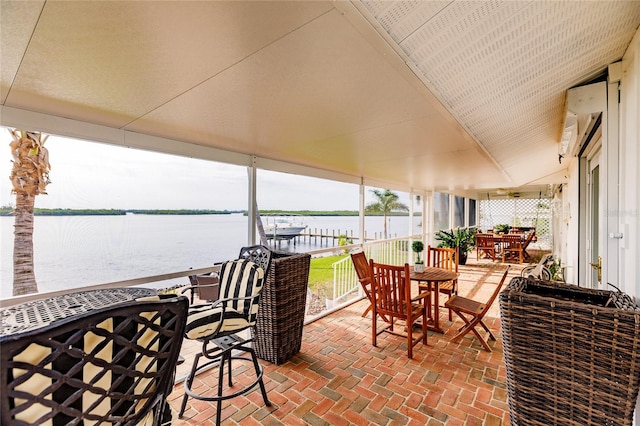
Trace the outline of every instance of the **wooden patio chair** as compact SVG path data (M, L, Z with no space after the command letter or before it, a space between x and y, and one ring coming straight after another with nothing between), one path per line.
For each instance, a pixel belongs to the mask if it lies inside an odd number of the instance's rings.
M372 323L372 345L377 347L377 336L385 331L405 337L404 333L399 333L394 330L394 321L397 319L405 322L408 356L409 360L413 358L413 348L419 343L427 344L427 307L430 302L430 292L423 292L412 299L411 294L410 266L406 263L402 266L379 264L370 259L370 267L372 279L372 304L373 308ZM389 325L378 332L377 325L377 315L388 318ZM421 332L414 338L413 329L419 319L422 319Z
M476 236L476 247L477 259L485 258L489 258L493 261L495 261L497 254L497 252L493 234L478 233Z
M458 315L464 321L465 325L459 329L456 335L452 338L452 342L457 342L468 333L471 332L476 336L486 351L491 352L490 348L487 341L490 339L496 341L495 337L483 321L485 315L497 297L505 281L511 265L508 265L499 283L489 299L484 303L479 302L468 298L457 295L453 295L444 305ZM480 326L488 333L487 340L483 338L475 327Z
M449 270L458 273L459 255L458 249L434 247L428 246L427 255L427 265L433 267ZM439 292L447 295L449 299L453 294L457 294L458 290L457 279L452 280L439 283ZM449 321L453 320L452 312L449 310Z
M535 229L532 229L527 235L523 244L522 247L523 258L528 261L531 257L529 253L526 251L530 243L535 239L536 233Z
M371 275L369 263L364 252L360 251L361 252L352 253L351 256L352 261L361 286L366 296L370 303L361 316L364 317L373 309L371 291ZM386 318L382 318L387 322Z
M520 265L523 261L523 240L521 235L515 234L509 234L501 236L502 246L502 263L506 262L507 258L510 260L517 260Z

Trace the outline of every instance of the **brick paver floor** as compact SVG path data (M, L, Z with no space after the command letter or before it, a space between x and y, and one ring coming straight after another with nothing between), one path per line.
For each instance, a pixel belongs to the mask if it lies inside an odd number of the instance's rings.
M463 322L459 319L449 322L446 310L440 310L440 319L446 334L429 333L427 346L418 345L414 350L414 359L408 360L405 339L385 333L378 337L378 348L371 345L371 319L361 317L367 302L363 300L304 326L301 352L280 367L262 360L265 382L272 407L265 407L258 389L223 403L222 423L230 425L435 425L508 425L509 421L498 301L485 317L498 341L489 343L494 351L486 352L471 333L455 344L449 341ZM459 283L460 294L485 301L501 278L505 265L470 258L468 265L462 268ZM190 399L183 419L174 421L174 425L215 425L215 403ZM195 386L204 391L211 391L217 379L216 371L202 373L197 377ZM178 411L184 391L182 384L176 384L169 403ZM507 281L520 273L520 264L510 271ZM246 367L233 376L242 381L243 371L252 371Z

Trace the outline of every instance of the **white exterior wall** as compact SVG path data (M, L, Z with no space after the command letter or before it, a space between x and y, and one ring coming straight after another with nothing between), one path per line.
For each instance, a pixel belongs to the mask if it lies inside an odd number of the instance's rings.
M569 176L568 182L563 189L561 200L561 206L558 215L559 226L561 233L560 259L565 268L565 278L568 283L578 283L579 231L579 174L578 161L576 158L572 158L568 168Z
M607 179L606 190L615 194L607 194L606 210L602 219L601 239L607 242L606 255L609 269L603 278L605 282L617 282L617 286L627 294L640 299L640 104L640 31L639 29L622 59L622 72L620 78L620 104L617 112L617 100L610 94L608 110L603 117L611 116L618 121L615 131L607 132L608 123L604 122L603 150L614 157L605 159L606 163L601 179ZM568 178L560 196L554 205L554 226L559 232L559 242L554 243L554 251L566 267L566 280L570 283L579 283L578 277L589 271L578 271L578 258L583 255L584 247L580 247L579 241L586 239L585 230L580 229L581 202L580 197L580 177L579 158L566 158L569 162L567 168ZM622 239L617 235L612 234L622 233Z
M640 30L638 30L622 60L622 69L623 73L620 84L621 95L620 104L620 156L621 160L620 181L620 213L619 217L620 229L623 235L620 252L620 281L623 290L638 300L640 296L640 228L639 224L640 214L640 103ZM640 426L640 398L636 403L636 408L634 424Z
M623 291L637 298L640 297L640 227L638 223L640 216L640 100L640 29L636 34L622 60L623 73L620 84L621 95L620 104L620 194L619 227L620 231L623 235L619 256L620 260L620 283Z

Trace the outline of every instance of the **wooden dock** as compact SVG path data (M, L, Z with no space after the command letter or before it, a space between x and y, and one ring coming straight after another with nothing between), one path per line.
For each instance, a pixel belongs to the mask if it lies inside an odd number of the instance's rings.
M294 246L298 242L322 246L331 246L352 244L360 241L360 237L354 236L353 231L347 232L347 231L312 228L308 228L297 236L286 236L276 237L277 241L287 240L288 242L293 241ZM365 234L364 241L371 241L383 238L382 234L374 233L374 237L370 237ZM274 236L267 235L268 239L273 240ZM340 244L343 239L344 243Z

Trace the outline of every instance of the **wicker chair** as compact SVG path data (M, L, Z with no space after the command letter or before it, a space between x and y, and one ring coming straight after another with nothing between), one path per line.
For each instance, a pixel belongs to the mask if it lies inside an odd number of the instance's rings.
M185 391L179 415L183 416L189 397L201 400L217 402L216 419L217 426L221 423L222 401L247 393L259 384L265 405L270 406L263 380L263 369L259 364L252 345L253 337L241 337L240 332L255 327L258 312L260 297L264 281L264 270L250 260L242 259L223 263L220 272L220 299L213 303L193 306L189 309L185 338L203 342L202 351L196 354L190 373L184 384ZM199 395L193 387L195 376L201 371L215 364L219 367L217 395ZM232 364L234 360L251 361L255 369L256 380L240 389L231 391L233 383L232 372ZM228 365L228 389L223 389L225 363ZM237 351L249 353L250 357L242 356ZM199 364L201 358L206 358L205 363ZM190 287L182 291L187 291L194 288Z
M185 327L188 299L172 296L165 299L155 296L141 300L125 302L101 308L55 321L43 327L0 337L1 364L0 401L1 408L0 423L4 425L33 424L105 424L124 425L149 424L158 425L170 419L163 418L168 409L166 398L172 389L175 371Z

